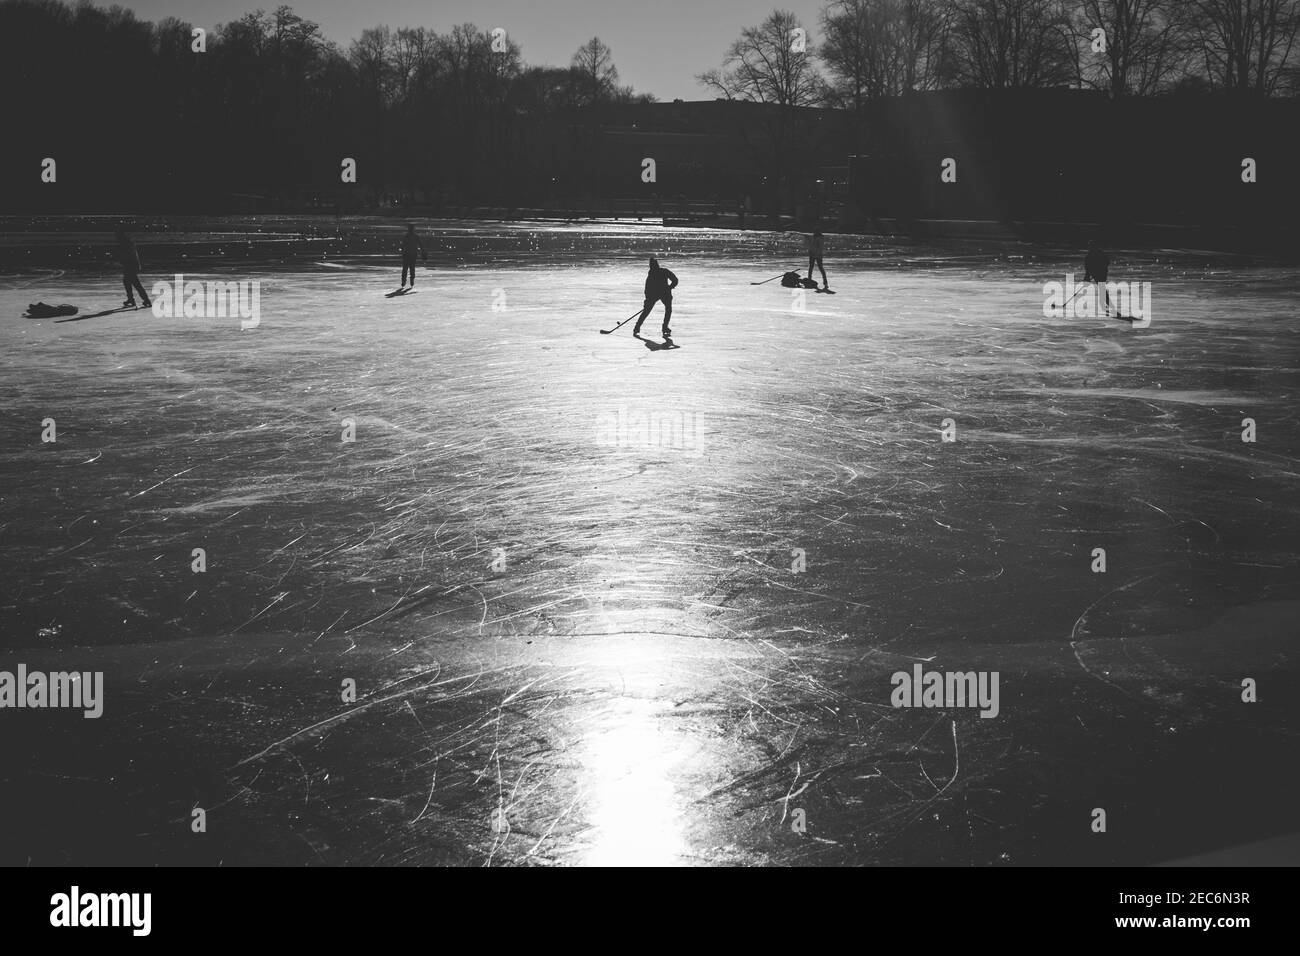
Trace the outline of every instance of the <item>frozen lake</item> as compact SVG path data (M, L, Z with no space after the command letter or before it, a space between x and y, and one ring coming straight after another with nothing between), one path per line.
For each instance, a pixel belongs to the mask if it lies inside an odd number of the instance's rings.
M0 617L0 666L105 672L105 716L0 711L3 803L30 824L0 840L0 863L1149 863L1292 831L1294 799L1300 359L1300 270L1181 251L1114 252L1112 279L1151 282L1149 326L1098 317L1044 318L1043 283L1082 273L1081 252L971 243L937 248L828 236L829 296L750 283L805 266L798 237L621 226L528 227L427 227L416 295L388 299L399 270L375 248L257 262L185 259L186 278L260 282L260 324L115 311L121 283L111 272L44 269L0 273L0 537L5 585ZM891 707L891 673L926 668L1000 673L1000 713ZM642 331L598 335L638 308L649 253L678 275L671 349L658 339L658 307ZM80 306L72 321L17 317L35 300ZM155 265L142 234L146 288L179 268ZM190 833L192 808L208 810L208 833ZM1242 679L1259 681L1259 703L1241 703ZM1108 811L1108 833L1090 832L1095 807ZM43 420L56 421L57 442L41 442Z

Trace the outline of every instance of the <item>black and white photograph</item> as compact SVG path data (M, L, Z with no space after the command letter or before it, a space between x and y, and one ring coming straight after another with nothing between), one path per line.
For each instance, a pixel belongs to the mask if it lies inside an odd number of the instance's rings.
M1226 941L1249 939L1252 907L1229 874L1300 863L1300 0L474 0L302 0L268 9L240 0L0 0L0 866L52 876L64 889L24 923L149 934L141 900L114 907L112 872L140 871L181 887L198 870L461 868L926 868L962 887L979 871L1196 869L1157 901L1107 892L1082 909L1115 938L1163 923Z

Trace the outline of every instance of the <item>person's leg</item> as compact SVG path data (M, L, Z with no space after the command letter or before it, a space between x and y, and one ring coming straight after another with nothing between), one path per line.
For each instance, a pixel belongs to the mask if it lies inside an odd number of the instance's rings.
M415 283L416 265L416 258L413 254L409 259L410 279L410 285L413 289Z
M670 326L670 322L672 314L672 300L670 297L662 300L664 307L664 315L662 327L662 337L668 338L671 333Z
M816 257L810 253L809 255L808 278L811 279L812 277L815 261L816 263Z
M152 304L148 295L141 283L137 273L132 273L132 281L135 288L138 291L142 304L147 307Z
M822 277L823 288L828 287L828 282L822 258L819 256L816 261Z
M123 277L123 284L127 299L124 304L134 304L134 292L132 286L132 276L129 272L124 272Z
M643 323L653 307L654 300L647 298L644 303L644 307L634 326L633 333L634 335L638 334Z

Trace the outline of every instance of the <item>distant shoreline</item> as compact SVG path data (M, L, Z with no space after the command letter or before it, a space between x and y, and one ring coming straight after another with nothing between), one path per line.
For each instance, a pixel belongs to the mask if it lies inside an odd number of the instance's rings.
M409 220L430 231L457 226L573 226L643 227L649 236L664 225L664 217L604 216L574 209L509 209L502 207L454 207L435 217L418 208L379 214L235 214L204 216L190 214L34 215L0 217L0 268L93 265L118 227L133 233L142 249L152 250L153 257L254 259L306 255L388 253L385 243ZM972 241L1011 246L1084 248L1093 237L1110 247L1137 250L1166 250L1189 255L1244 257L1282 264L1300 263L1300 233L1268 241L1248 231L1218 227L1139 223L1108 229L1096 223L873 219L856 228L840 228L824 220L820 227L829 235L927 244ZM743 228L735 215L665 218L671 230L736 232L778 238L789 232L801 235L813 227L785 216L775 222L750 217Z

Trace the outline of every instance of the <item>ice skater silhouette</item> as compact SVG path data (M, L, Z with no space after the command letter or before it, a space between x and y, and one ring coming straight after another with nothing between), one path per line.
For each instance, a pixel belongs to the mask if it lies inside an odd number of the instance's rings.
M122 307L136 307L134 295L137 290L144 306L149 308L152 304L140 281L139 276L141 265L138 250L133 241L125 232L119 230L114 233L117 240L116 256L123 271L123 283L127 297Z
M415 231L415 225L408 224L406 233L403 238L402 247L402 270L401 287L407 287L408 269L410 277L410 285L413 289L415 277L416 257L417 251L421 256L423 261L427 264L427 254L421 240Z
M827 278L822 259L824 242L822 233L819 229L814 231L808 242L808 253L809 257L808 278L812 279L814 264L821 270L823 288L828 288Z
M1084 281L1102 283L1102 289L1104 296L1106 314L1109 315L1110 307L1109 292L1105 285L1108 279L1108 272L1110 261L1110 257L1095 239L1090 242L1084 265L1085 273Z
M674 273L660 265L656 257L650 257L649 262L649 271L646 279L644 307L633 329L633 335L638 336L642 325L656 302L662 302L664 306L664 315L662 329L662 337L668 340L671 336L669 325L672 313L672 291L678 284L678 280Z

